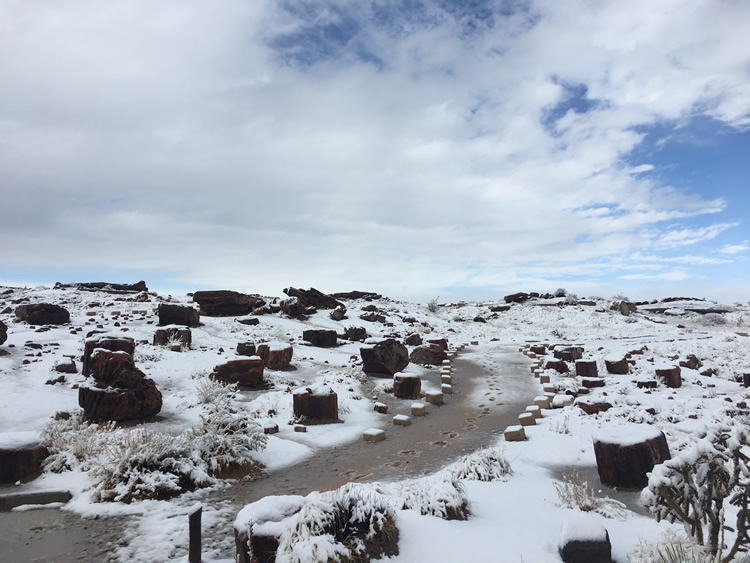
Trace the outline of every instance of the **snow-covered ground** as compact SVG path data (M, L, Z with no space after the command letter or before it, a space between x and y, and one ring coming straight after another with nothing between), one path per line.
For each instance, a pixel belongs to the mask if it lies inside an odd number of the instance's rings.
M282 342L294 345L293 371L265 371L268 389L233 394L232 405L262 425L277 423L280 429L254 457L270 471L309 460L322 448L360 441L364 429L390 427L390 417L373 412L373 402L389 397L389 380L369 381L361 370L360 343L340 339L336 348L316 348L301 340L303 329L330 328L342 333L345 327L364 326L373 342L387 336L402 339L415 332L426 338L446 338L452 346L476 341L463 356L488 367L497 361L499 344L517 348L529 342L583 346L583 359L594 360L605 385L575 399L586 403L607 402L613 406L605 412L589 416L576 406L546 410L536 426L526 427L526 442L496 442L513 471L502 480L489 482L463 481L471 512L467 521L452 521L399 509L395 518L400 533L398 561L559 561L558 544L563 526L594 530L602 524L608 531L615 561L635 560L645 544L684 534L681 526L656 521L638 506L638 494L620 495L599 484L591 436L631 424L651 424L665 433L672 456L691 447L707 428L747 412L748 393L741 383L743 374L750 373L750 307L685 300L641 306L630 317L611 309L612 300L591 298L592 304L572 304L563 299L534 299L493 314L490 308L503 302L444 304L434 308L384 299L344 301L348 310L346 319L334 322L323 309L302 322L277 313L260 316L258 326L244 326L234 317L201 317L202 326L192 329L192 349L175 352L150 344L158 322L156 306L163 301L190 305L189 296L149 296L149 302L134 302L131 295L44 288L0 288L0 318L8 327L8 339L0 348L8 354L0 356L0 445L18 438L19 433L42 432L58 412L78 413L78 386L85 383L79 364L87 334L95 329L136 339L135 365L156 382L164 397L163 409L146 427L173 436L202 424L210 391L207 374L217 365L240 357L234 352L239 342ZM67 488L74 497L63 509L86 515L129 514L125 537L110 556L130 561L185 560L187 546L186 515L195 502L206 500L206 489L189 492L170 500L146 500L130 503L92 502L90 467L83 463L61 473L46 472L32 482L1 488L0 492ZM310 425L306 433L294 432L291 392L299 387L326 384L337 393L342 424ZM238 510L229 503L204 506L205 560L231 560L233 541L231 524ZM577 467L600 497L615 496L628 505L604 502L597 511L584 512L562 505L557 487ZM19 303L59 303L71 312L71 323L42 332L16 319L12 312ZM654 379L654 369L684 362L691 353L701 361L697 370L683 367L681 388L640 389L636 382ZM545 370L558 392L579 390L582 382L573 374ZM630 375L608 375L604 361L635 352ZM66 356L73 356L79 369L62 383L46 384L61 375L53 367ZM434 370L410 363L405 372L423 376L423 391L436 389ZM360 320L364 307L374 304L388 324ZM470 399L478 408L484 397L481 386ZM227 481L212 484L212 491L228 486ZM517 377L534 378L529 369ZM702 311L710 308L727 310L721 313Z

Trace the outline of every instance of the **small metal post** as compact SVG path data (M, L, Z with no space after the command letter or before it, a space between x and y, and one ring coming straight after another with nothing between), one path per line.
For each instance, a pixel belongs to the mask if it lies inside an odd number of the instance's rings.
M188 559L189 563L201 563L201 526L202 506L198 505L189 512L189 554Z

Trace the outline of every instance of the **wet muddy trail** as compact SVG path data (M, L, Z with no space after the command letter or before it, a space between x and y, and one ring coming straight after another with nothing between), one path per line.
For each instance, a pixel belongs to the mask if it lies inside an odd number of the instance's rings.
M300 494L333 489L346 483L382 480L395 480L428 474L448 465L462 456L492 444L508 425L517 424L518 416L538 392L538 386L529 371L529 360L517 352L515 347L498 345L478 353L465 353L453 361L454 371L453 395L445 395L446 403L439 407L428 405L426 417L413 417L411 426L402 427L389 424L394 414L407 414L411 401L390 400L385 441L374 443L359 441L317 450L315 455L295 465L273 471L255 481L239 481L221 490L208 493L200 500L206 506L223 506L232 516L245 505L269 495ZM123 540L124 521L109 518L82 519L74 514L56 509L42 509L26 512L0 512L0 555L4 560L27 561L110 561L113 552ZM204 546L211 546L229 560L233 557L231 520L204 529Z

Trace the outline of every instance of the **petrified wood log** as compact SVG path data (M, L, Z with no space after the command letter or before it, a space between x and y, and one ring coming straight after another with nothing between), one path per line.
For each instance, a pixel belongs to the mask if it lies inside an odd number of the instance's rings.
M301 303L307 307L311 306L320 309L334 309L337 307L344 305L334 298L321 292L313 287L308 290L299 289L292 287L288 287L283 290L284 293L290 297L296 297Z
M89 376L94 370L93 354L95 349L103 349L115 352L115 351L124 352L132 358L135 350L135 342L133 338L125 337L101 336L86 340L84 347L84 352L82 360L82 375ZM102 355L101 361L107 361Z
M303 340L310 342L313 346L320 347L332 347L337 345L337 334L335 330L315 329L304 330L302 336Z
M605 359L605 366L608 373L613 374L621 375L625 375L629 373L629 364L625 358L620 359Z
M259 297L245 294L230 290L213 290L209 291L196 291L193 296L193 301L199 304L200 312L207 316L236 316L249 314L253 310L264 306L267 303Z
M26 432L15 432L11 433L0 434L0 483L14 483L20 480L24 480L37 475L41 472L41 463L49 454L48 450L41 442L38 437Z
M431 344L426 346L420 346L414 349L409 356L409 360L413 363L424 365L431 365L436 366L442 364L443 360L447 359L447 353L438 345Z
M419 398L421 389L421 380L418 375L406 374L395 374L393 380L393 387L395 396L402 399L415 399Z
M303 416L310 420L327 421L338 421L338 408L337 395L329 386L322 386L314 389L310 388L304 388L296 390L293 394L293 407L295 416L299 417Z
M260 387L263 382L264 363L261 357L255 357L247 359L235 360L216 366L209 377L215 380L221 381L225 383L236 383L242 386L254 388Z
M158 307L159 325L180 325L190 327L198 327L200 323L200 313L192 307L170 304L161 303Z
M670 368L655 369L656 377L666 386L670 388L677 388L681 387L681 370L679 366L674 366Z
M284 370L289 368L293 355L293 346L279 343L271 343L269 344L260 344L257 349L257 355L263 359L266 368L274 370Z
M627 489L641 489L646 486L648 482L647 473L651 471L655 465L663 462L671 458L665 435L657 428L649 425L642 424L621 426L604 430L594 437L594 448L599 476L603 484L614 487L619 487Z
M15 315L18 319L26 322L31 325L61 325L69 322L70 318L69 312L64 308L58 305L45 303L21 305L15 309Z
M598 370L596 361L590 360L579 360L575 362L576 372L576 376L587 377L598 377Z
M387 339L374 345L360 348L360 352L363 362L363 370L366 374L371 375L385 377L389 377L401 371L408 365L409 361L408 350L405 345L394 339Z

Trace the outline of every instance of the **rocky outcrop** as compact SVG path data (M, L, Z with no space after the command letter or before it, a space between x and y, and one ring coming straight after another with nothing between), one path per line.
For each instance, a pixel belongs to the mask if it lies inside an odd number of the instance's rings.
M206 316L216 317L229 316L237 316L249 314L253 310L264 306L267 303L259 297L245 294L230 290L213 290L209 291L196 291L193 296L193 301L199 304L200 313Z
M313 346L320 347L333 347L337 345L337 334L335 330L315 329L304 330L302 337L304 341L310 342Z
M59 305L43 303L38 304L20 305L15 310L15 315L19 320L24 321L31 325L61 325L69 322L70 318L69 311Z
M313 307L317 309L334 309L337 307L344 305L335 299L335 298L325 294L314 288L307 290L298 289L293 287L288 287L283 290L284 293L290 297L295 297L306 307Z
M405 345L394 339L386 339L374 345L360 348L360 352L363 362L363 371L368 375L386 377L390 377L403 370L409 363L409 359L408 350Z
M263 359L266 368L274 370L284 370L289 369L293 355L293 346L281 343L266 343L260 344L257 348L257 355Z
M117 352L124 352L130 356L131 362L135 349L135 342L133 338L114 336L101 336L97 337L93 337L87 340L84 345L84 352L82 360L82 375L89 376L95 371L101 372L102 368L96 366L97 360L94 359L94 353L96 349L102 349ZM103 356L97 361L102 361Z
M220 381L226 383L236 383L242 387L257 388L261 387L263 383L264 363L263 359L259 357L254 357L249 359L235 360L216 366L210 376L211 379Z
M192 307L163 303L158 306L159 326L172 325L178 325L190 327L198 327L200 324L200 313Z
M93 352L92 363L94 367L90 374L96 383L93 387L79 386L79 405L83 408L85 418L94 421L140 420L159 413L162 406L162 397L153 380L146 378L145 374L134 365L132 357L125 352L114 352L103 349L97 349Z
M447 353L439 346L435 344L432 344L427 346L420 346L414 349L409 356L409 360L413 363L421 365L432 365L436 366L442 364L443 360L447 359Z

